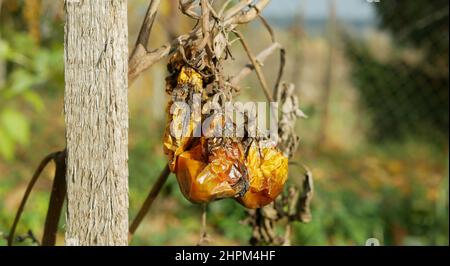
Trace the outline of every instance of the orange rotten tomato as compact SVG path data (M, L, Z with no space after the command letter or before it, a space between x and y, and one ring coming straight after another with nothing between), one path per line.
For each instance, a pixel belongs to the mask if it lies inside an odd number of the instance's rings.
M183 195L189 200L195 203L204 203L219 199L241 197L247 190L248 186L247 171L245 166L244 151L241 144L229 138L209 138L211 139L201 138L201 141L190 150L183 153L178 157L176 165L175 172Z
M165 130L164 141L164 150L168 157L171 171L175 173L182 193L190 201L196 203L205 203L224 198L235 198L239 203L248 208L260 208L272 202L282 191L288 177L288 159L275 147L260 147L259 142L255 140L249 145L244 145L242 139L208 137L193 137L193 132L202 123L190 114L189 120L184 128L171 128L171 125L183 125L185 117L180 108L175 111L168 109L168 122ZM169 109L178 104L189 104L192 109L192 93L203 93L204 82L201 75L192 68L174 63L176 76L169 77L167 81L167 92L172 96L173 100L169 102ZM212 123L224 123L221 118Z
M191 149L182 153L177 160L175 171L182 193L187 199L195 203L204 203L223 198L234 198L245 207L251 209L260 208L274 201L283 190L288 176L288 160L276 147L268 147L260 148L255 142L249 147L247 156L244 158L244 148L241 143L228 138L220 139L215 138L211 139L201 138L200 142ZM219 143L210 143L215 141Z

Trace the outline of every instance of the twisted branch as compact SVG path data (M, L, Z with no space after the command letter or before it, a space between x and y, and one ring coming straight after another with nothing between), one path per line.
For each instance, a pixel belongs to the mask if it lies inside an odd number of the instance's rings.
M151 207L154 201L159 194L163 186L166 182L170 174L170 170L169 165L166 165L166 166L153 186L151 190L139 211L137 215L132 222L130 227L129 230L129 238L133 237L132 236L135 232L145 216L147 214Z
M54 160L56 166L52 189L47 213L45 223L44 231L42 241L42 246L54 246L56 243L56 239L58 228L63 206L66 196L66 152L64 151L55 155Z
M238 37L241 43L251 62L257 75L257 76L265 95L269 102L273 102L273 98L268 87L267 82L263 73L261 66L257 61L255 57L251 51L249 47L242 34L238 31L233 31Z
M144 19L134 48L129 59L129 70L128 77L130 85L137 77L140 73L149 67L154 63L151 62L156 62L163 58L167 53L167 46L163 46L156 50L151 52L147 50L147 46L149 41L150 36L160 3L160 0L151 0Z
M50 162L59 156L60 156L61 152L56 152L48 155L42 160L38 167L35 171L27 187L19 207L15 216L14 221L12 226L7 240L8 246L12 246L14 239L15 231L26 204L26 203L33 188L36 183L41 175L42 172Z
M171 41L152 51L148 51L146 48L151 31L153 22L156 16L160 0L151 0L148 10L139 35L137 44L134 49L130 58L128 79L131 85L141 73L149 68L162 59L168 56L187 40L190 39L196 39L200 36L202 36L202 28L195 28L191 33L183 35ZM244 24L248 23L257 17L270 2L270 0L259 0L256 4L252 5L253 0L241 0L237 5L229 10L223 15L225 19L222 25L223 28L227 28L231 30L235 28L240 24ZM189 12L187 7L181 8L181 9L185 14L196 19L200 19L200 17ZM180 7L194 1L189 0L185 3L180 0L183 3ZM250 7L250 9L244 12L244 9Z

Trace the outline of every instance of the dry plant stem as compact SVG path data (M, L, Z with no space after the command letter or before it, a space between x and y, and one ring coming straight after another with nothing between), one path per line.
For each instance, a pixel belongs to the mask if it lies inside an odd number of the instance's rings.
M226 13L224 17L224 20L227 20L231 18L236 15L253 2L253 0L241 0L241 1L229 9ZM223 10L227 9L225 8L230 4L227 1L222 9Z
M284 239L283 246L291 246L291 237L292 225L289 221L288 224L286 226L285 233L283 239Z
M207 212L207 204L205 203L203 204L202 205L202 217L201 221L202 227L202 235L205 235L206 233L206 228Z
M229 20L231 21L226 20L227 24L243 24L247 23L251 21L262 12L263 9L269 4L271 0L261 0L254 4L251 8L251 9L239 15L235 15L230 17ZM243 9L247 6L248 6L252 3L248 4L241 9ZM243 2L250 2L247 0L243 0L245 1L240 1ZM243 10L239 10L239 12L241 11Z
M15 231L26 203L31 192L36 182L39 178L42 172L49 163L57 156L59 152L55 152L48 155L43 159L34 173L28 185L17 212L11 229L7 240L9 246L13 245Z
M274 94L273 92L274 97L279 94L282 78L284 74L284 68L286 64L286 51L284 48L280 48L280 66L278 76L275 85L274 90Z
M198 0L189 0L183 1L185 0L180 0L178 1L181 12L187 16L195 20L199 20L200 18L200 16L193 11L192 8L195 3Z
M142 57L136 56L136 61L134 61L134 57L130 63L130 68L128 76L129 82L130 87L141 73L149 68L156 63L169 55L173 48L174 47L170 44L161 47L156 50L149 52L142 50L139 47L137 53Z
M233 1L234 0L227 0L222 6L218 14L219 17L222 17L227 8Z
M283 239L283 246L291 246L292 223L292 222L296 220L291 218L295 215L296 207L297 202L298 204L299 195L299 191L295 187L291 187L288 189L287 204L287 213L282 213L289 218L287 218L287 223L285 229L285 233Z
M243 68L239 73L230 80L230 83L232 86L236 86L255 69L253 64L251 62ZM282 48L282 46L278 43L274 43L259 53L255 58L258 63L261 64L272 54L277 50Z
M55 174L50 199L50 201L47 213L42 241L42 246L55 246L58 227L65 198L66 198L66 164L65 160L66 156L65 151L64 151L57 154L54 159L56 166Z
M147 10L146 15L140 30L135 47L141 45L145 48L147 46L153 25L157 14L158 8L160 4L160 0L151 0L149 6Z
M148 8L146 14L145 18L142 25L134 48L129 59L129 72L128 77L130 84L136 79L139 74L151 65L147 66L150 62L155 62L161 59L167 54L168 54L166 45L155 51L151 52L147 50L148 41L150 36L160 3L160 0L151 0Z
M234 31L234 32L238 37L246 52L254 68L257 75L258 79L260 82L265 95L269 102L273 102L273 98L268 87L267 83L260 65L251 51L244 38L242 34L238 31Z
M203 204L202 205L201 224L201 230L200 239L198 243L198 246L203 246L209 244L209 237L207 233L207 206L209 206L205 203Z
M210 2L212 1L207 1L207 5L212 16L215 20L219 20L220 18L220 17L215 10L212 3L214 1Z
M263 16L259 15L258 16L258 17L263 25L267 30L269 32L271 39L271 40L273 43L277 42L275 35L275 34L272 28L268 22Z
M284 70L286 62L286 52L284 48L280 46L280 65L278 75L275 84L273 92L274 97L275 99L279 92L279 88L284 72ZM259 18L262 23L269 33L271 38L272 42L275 43L277 42L274 31L268 22L263 16L259 15L258 16Z
M307 168L307 171L305 175L305 179L303 183L303 190L302 194L299 199L297 207L297 220L298 220L303 223L307 223L311 222L312 218L312 216L310 208L311 202L314 195L314 186L312 173Z
M210 59L213 57L213 53L211 49L212 45L212 43L210 31L210 20L209 22L210 14L210 10L208 4L208 0L201 0L202 20L202 29L203 41L206 46L206 50L208 55Z
M132 223L129 229L129 237L131 238L132 236L135 232L145 216L151 207L154 201L158 195L170 174L170 170L168 164L161 173L158 179L152 188L146 199Z
M129 85L131 85L139 75L157 62L169 55L171 52L176 50L183 40L190 38L196 38L200 35L201 37L201 29L198 30L186 35L183 35L172 41L163 45L157 49L152 51L148 51L145 46L137 45L134 49L130 59L128 79L129 79ZM248 23L258 16L263 9L270 3L270 0L260 0L249 10L244 12L243 10L250 5L253 1L246 0L239 3L240 7L237 11L231 8L224 16L226 18L222 26L225 28L234 28L238 25ZM153 12L149 12L148 17L152 17ZM145 20L144 23L150 22L152 20ZM144 26L147 29L151 29L151 27ZM152 0L151 5L157 0ZM150 7L149 10L153 10Z

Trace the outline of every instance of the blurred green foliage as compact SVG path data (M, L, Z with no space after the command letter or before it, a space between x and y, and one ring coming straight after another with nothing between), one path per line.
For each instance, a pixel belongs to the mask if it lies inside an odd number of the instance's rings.
M63 46L59 39L55 39L53 33L58 30L57 22L49 18L45 19L54 29L45 34L41 34L39 40L33 38L27 25L25 17L20 16L24 10L24 5L16 5L6 2L1 10L0 23L0 62L3 70L0 74L7 78L0 84L0 157L10 161L14 159L16 148L19 145L23 147L27 146L30 135L31 122L28 117L29 112L45 112L45 106L42 100L42 93L50 94L63 88Z
M426 145L411 142L407 144L396 144L374 147L350 154L336 154L327 152L324 159L319 159L319 165L315 166L333 174L332 178L323 180L319 171L313 207L313 220L311 224L303 225L297 225L297 240L300 245L322 245L326 243L337 245L364 245L366 240L371 237L379 239L382 245L448 245L448 175L444 178L439 177L439 173L445 172L445 160L433 154L443 154L439 150L431 149ZM430 184L436 181L435 186Z

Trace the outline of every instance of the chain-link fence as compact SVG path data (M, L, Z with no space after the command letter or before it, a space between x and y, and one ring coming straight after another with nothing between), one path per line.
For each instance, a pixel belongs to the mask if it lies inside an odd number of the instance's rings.
M448 47L449 43L448 24L448 1L395 1L391 0L371 1L360 0L372 9L374 18L353 19L343 16L338 11L344 9L342 1L328 1L329 9L329 17L322 19L312 19L300 11L297 19L291 20L289 39L285 42L290 44L289 51L291 56L290 69L306 105L310 105L318 120L312 125L308 125L309 131L313 131L319 143L328 137L333 141L336 135L350 133L338 127L352 127L363 132L357 133L371 143L401 142L412 139L428 142L442 146L447 145L449 120L448 116L449 100ZM340 126L333 126L344 114L350 117ZM342 105L343 101L355 103L351 108ZM283 20L277 25L285 27L287 23ZM299 1L299 6L308 1ZM344 112L345 107L349 112Z
M449 122L448 114L449 102L448 50L449 40L448 30L449 6L448 1L381 1L372 4L376 11L378 28L388 34L389 42L386 46L369 44L355 40L346 40L346 52L352 68L352 79L358 90L360 99L371 120L370 133L371 139L376 141L393 140L401 140L407 137L418 137L441 145L447 143Z

